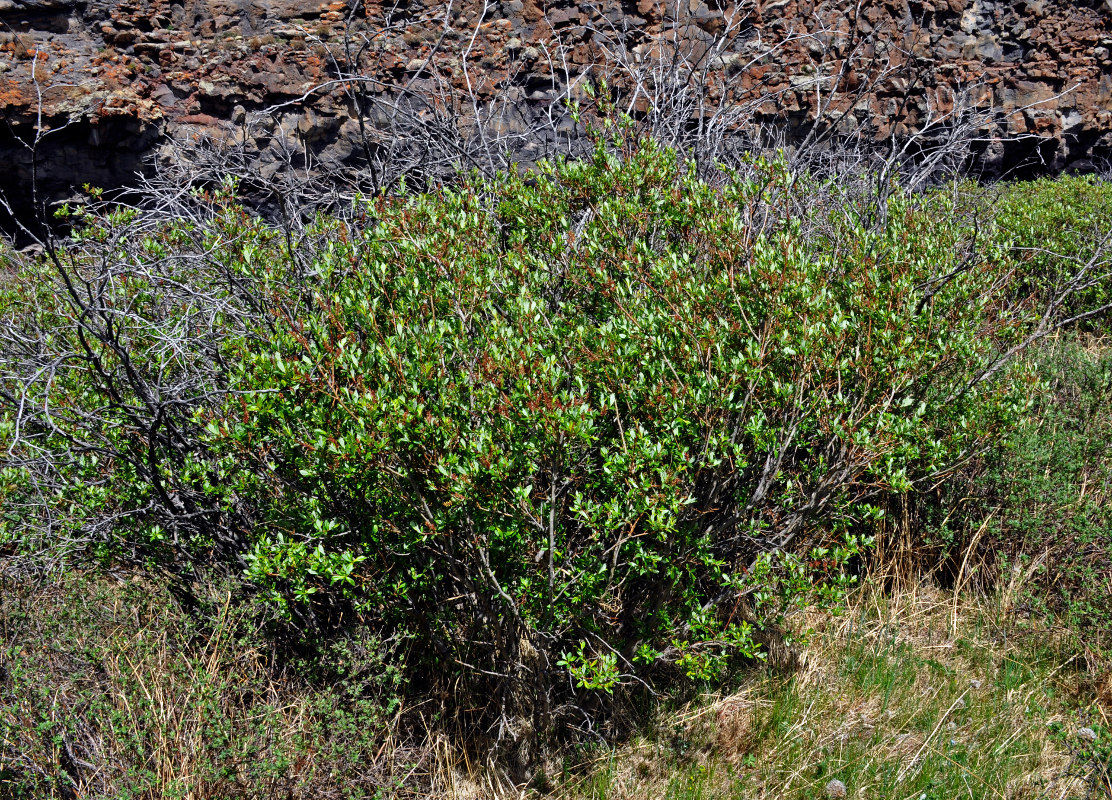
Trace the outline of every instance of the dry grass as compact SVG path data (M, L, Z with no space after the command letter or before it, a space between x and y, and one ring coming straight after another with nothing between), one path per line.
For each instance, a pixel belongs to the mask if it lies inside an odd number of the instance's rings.
M394 796L426 796L442 765L431 747L399 734L397 710L377 652L354 647L329 657L334 674L319 676L292 667L276 671L251 623L225 596L203 628L193 625L157 585L71 578L52 586L0 588L0 798L131 798L135 800L232 800L236 798L339 798L372 796L379 787L394 791Z
M436 731L401 733L373 652L330 656L341 668L327 681L278 672L227 599L213 607L214 624L202 631L187 626L155 586L74 580L66 585L6 592L0 599L0 798L127 797L148 799L429 797L473 800L546 797L599 800L798 799L820 797L832 777L844 781L850 798L1032 798L1064 800L1110 796L1107 768L1093 757L1105 752L1112 711L1112 674L1064 632L1010 614L1006 591L989 602L910 583L893 595L862 589L842 615L808 612L792 622L801 639L794 666L752 672L737 690L663 712L652 730L626 745L568 757L545 791L515 785L495 763L473 761L456 740ZM1103 737L1090 747L1076 733L1084 725Z
M988 601L952 596L922 585L907 587L893 598L864 589L840 617L814 613L796 619L797 630L806 633L798 670L788 675L767 671L727 697L708 698L662 722L657 731L590 764L570 766L558 795L613 800L648 798L820 798L828 781L836 777L847 785L849 798L1087 798L1098 765L1077 748L1076 730L1083 724L1107 730L1107 708L1098 679L1094 691L1078 691L1098 668L1067 648L1068 640L1055 631L1020 622L1004 614L1000 599Z

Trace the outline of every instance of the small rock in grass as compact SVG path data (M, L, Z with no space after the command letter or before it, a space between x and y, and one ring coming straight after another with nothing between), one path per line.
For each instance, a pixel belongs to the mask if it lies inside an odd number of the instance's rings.
M1082 727L1077 730L1077 737L1085 741L1094 742L1098 739L1096 732L1090 727Z
M832 779L825 785L825 794L827 798L835 799L840 798L845 798L847 794L846 785L841 781L837 779Z
M977 690L982 687L982 681L978 679L970 679L970 685L972 689Z

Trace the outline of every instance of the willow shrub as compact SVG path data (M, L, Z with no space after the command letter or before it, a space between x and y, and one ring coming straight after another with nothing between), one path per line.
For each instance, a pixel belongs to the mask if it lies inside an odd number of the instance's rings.
M882 208L796 203L812 189L776 162L761 162L715 189L669 153L644 143L622 157L601 146L590 160L542 165L531 177L465 181L458 189L368 203L361 224L320 221L311 263L246 224L223 256L266 285L272 329L236 354L235 395L202 419L218 459L207 466L208 490L253 508L247 574L274 606L292 615L353 608L409 641L409 673L451 685L464 705L537 725L584 724L609 699L678 678L715 679L737 658L760 656L763 629L788 605L837 597L849 561L864 545L883 495L932 484L1024 409L1022 381L980 380L1001 350L1021 335L1025 320L1002 302L1001 251L967 255L973 232L941 196L917 198L894 192Z
M1112 242L1112 183L1090 175L1074 175L1001 185L992 216L996 239L1010 244L1010 257L1015 263L1019 279L1015 285L1018 293L1029 293L1045 304L1066 287L1073 284L1055 315L1059 319L1082 316L1112 303L1112 260L1109 246ZM1083 329L1102 334L1108 334L1108 313L1103 313L1081 319Z
M782 613L795 604L837 600L888 496L931 487L999 437L1027 407L1029 376L999 358L1031 331L1032 313L1018 298L1013 241L1002 226L978 225L944 193L847 196L761 159L713 185L652 144L613 148L601 144L590 159L543 164L529 176L464 180L454 189L365 202L357 218L277 231L219 197L188 222L119 211L90 223L52 262L18 265L19 279L4 287L0 369L0 546L57 562L68 551L164 572L186 600L190 583L212 566L236 572L269 609L300 627L359 620L390 641L414 686L434 686L510 740L571 725L593 730L612 705L685 681L717 680L740 660L760 657Z

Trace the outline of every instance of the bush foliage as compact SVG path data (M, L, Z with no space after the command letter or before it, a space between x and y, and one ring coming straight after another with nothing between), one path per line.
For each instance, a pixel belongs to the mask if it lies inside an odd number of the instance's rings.
M785 608L837 598L849 579L846 566L866 548L884 498L933 487L1000 438L1027 411L1035 378L1013 355L1047 329L1046 302L1101 303L1065 258L1033 257L1017 237L1025 212L1016 196L998 217L959 193L911 194L894 185L846 194L834 183L795 174L780 160L753 159L743 171L707 179L666 149L600 139L592 158L543 164L530 175L464 179L453 189L362 202L356 214L281 230L250 217L224 194L200 197L197 217L173 222L126 210L95 216L67 249L21 269L23 279L7 288L0 426L5 440L3 547L62 559L81 553L166 572L184 598L200 572L214 567L239 573L272 613L303 630L339 624L354 615L404 644L409 680L447 687L502 738L520 738L522 730L594 729L602 708L677 681L718 679L737 660L755 658Z
M1000 574L1014 589L1014 602L1027 613L1052 616L1085 639L1090 648L1108 647L1112 622L1112 529L1106 511L1112 480L1112 355L1102 340L1077 340L1071 337L1050 343L1029 356L1041 388L1030 412L1011 429L999 450L951 492L962 492L962 513L957 517L965 532L941 530L952 558L964 558L959 547L975 536L971 561L994 566L987 578Z
M997 235L1010 243L1019 278L1017 287L1036 296L1044 303L1051 302L1055 293L1068 286L1069 292L1056 312L1063 316L1078 317L1083 331L1108 333L1106 306L1112 299L1112 283L1109 279L1109 238L1112 233L1112 185L1093 176L1078 175L1044 179L1004 187L994 210L994 223L1000 231Z

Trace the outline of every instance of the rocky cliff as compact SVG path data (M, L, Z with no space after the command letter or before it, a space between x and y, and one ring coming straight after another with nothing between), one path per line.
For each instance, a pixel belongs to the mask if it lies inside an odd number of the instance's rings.
M420 125L464 125L498 103L540 119L602 73L623 86L635 114L659 109L661 86L679 73L707 87L702 102L748 109L733 124L764 123L803 136L817 125L832 130L853 124L877 141L894 141L924 127L943 127L955 118L960 101L980 114L975 140L976 163L997 173L1015 169L1098 168L1112 152L1112 0L875 0L847 3L777 0L725 3L703 0L334 0L0 0L0 108L6 125L0 133L0 187L15 204L29 205L33 178L44 197L58 198L85 182L104 187L126 186L150 159L166 158L197 140L236 144L262 176L293 159L341 164L385 155L401 97L424 97ZM701 110L681 110L694 121Z

